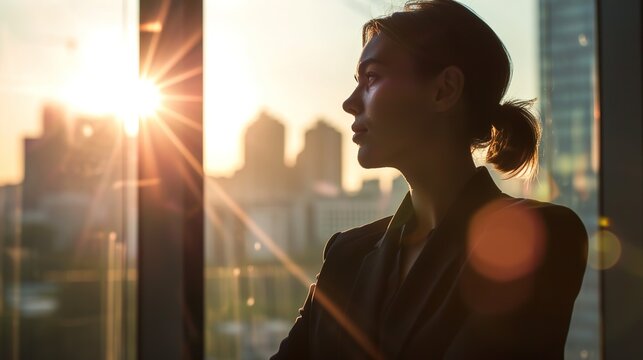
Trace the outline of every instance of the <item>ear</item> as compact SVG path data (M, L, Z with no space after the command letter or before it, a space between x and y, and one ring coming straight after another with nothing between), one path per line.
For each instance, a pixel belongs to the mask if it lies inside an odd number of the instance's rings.
M434 84L435 84L434 101L435 109L440 112L447 111L457 104L461 97L463 92L465 78L461 69L456 66L449 66L444 69L436 76Z

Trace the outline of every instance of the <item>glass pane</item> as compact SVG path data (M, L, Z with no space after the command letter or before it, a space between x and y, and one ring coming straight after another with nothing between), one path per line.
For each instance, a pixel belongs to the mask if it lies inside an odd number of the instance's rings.
M280 6L261 2L212 0L205 3L205 166L209 175L206 180L206 354L211 359L261 359L273 354L290 328L321 265L323 245L335 233L393 214L408 188L404 179L391 169L363 170L357 162L357 147L351 141L352 116L342 111L342 103L355 87L353 76L361 50L361 26L370 19L400 9L404 1L343 1L305 2L294 0L280 2ZM499 34L510 54L514 65L512 82L506 98L537 99L533 110L541 114L543 130L538 178L530 184L523 179L502 180L503 176L492 170L495 181L509 195L553 202L572 208L583 219L595 250L597 227L598 155L595 110L595 43L594 2L587 0L561 2L545 0L505 0L501 1L463 0ZM567 359L599 358L598 262L590 262L575 309L566 347Z
M137 73L136 14L138 4L134 1L44 1L0 1L0 359L118 359L134 357L134 292L135 278L130 264L133 254L133 202L135 189L131 187L133 138L124 134L125 120L132 119L127 89Z
M613 266L618 258L609 240L613 239L607 231L599 231L598 194L599 184L599 136L596 65L597 38L596 31L595 1L587 0L564 1L540 0L538 4L539 22L539 53L540 103L544 132L542 143L542 159L540 183L548 189L548 200L570 207L580 216L590 237L589 246L589 260L582 288L576 302L566 346L566 359L601 359L600 307L599 270ZM599 262L599 253L603 254L603 262ZM535 187L529 195L539 191Z

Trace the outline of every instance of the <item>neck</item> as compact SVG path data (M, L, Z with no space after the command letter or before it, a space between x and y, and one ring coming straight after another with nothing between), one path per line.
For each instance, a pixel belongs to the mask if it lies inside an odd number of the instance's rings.
M423 163L427 164L435 164L412 169L407 169L402 172L409 185L415 215L412 224L407 241L411 243L422 238L440 222L466 183L474 173L476 167L469 153L453 158Z

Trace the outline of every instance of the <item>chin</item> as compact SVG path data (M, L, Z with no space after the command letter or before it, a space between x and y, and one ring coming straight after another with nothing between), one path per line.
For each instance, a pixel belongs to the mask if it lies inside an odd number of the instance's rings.
M371 150L364 146L361 146L358 151L357 159L361 167L368 169L387 167L383 159Z

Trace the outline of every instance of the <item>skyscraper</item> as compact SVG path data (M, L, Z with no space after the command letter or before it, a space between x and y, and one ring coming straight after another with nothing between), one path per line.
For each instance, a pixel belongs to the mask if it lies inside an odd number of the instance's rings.
M571 207L589 217L596 214L596 195L595 175L597 170L596 157L597 138L594 113L595 47L595 25L594 2L587 0L572 0L568 1L540 0L540 69L542 109L544 120L544 161L551 173L559 192L557 202Z
M550 179L550 192L554 202L569 206L581 217L591 238L597 229L598 207L597 186L598 172L597 125L595 114L595 2L587 0L539 0L541 107L543 118L543 144L542 165ZM600 358L599 295L597 270L590 268L586 271L583 287L576 302L566 348L566 359L596 359Z
M287 198L292 188L292 170L285 165L285 127L283 123L265 112L261 112L253 123L249 125L245 133L244 144L244 165L235 175L234 192L239 199L255 201L273 201L279 198Z
M246 129L244 146L245 148L245 155L244 167L254 170L259 171L265 170L261 176L266 176L269 170L276 171L284 167L285 143L285 126L278 120L263 111L251 125Z
M61 174L63 174L61 162L65 155L68 146L66 112L62 105L50 103L43 106L42 119L42 136L25 138L24 143L24 175L23 210L27 212L37 209L45 193L61 192L62 188Z
M342 187L342 145L341 147L342 138L341 133L337 130L329 125L326 121L319 119L314 127L306 131L305 138L305 147L298 156L296 165L298 180L305 190L324 195L340 195Z

